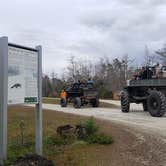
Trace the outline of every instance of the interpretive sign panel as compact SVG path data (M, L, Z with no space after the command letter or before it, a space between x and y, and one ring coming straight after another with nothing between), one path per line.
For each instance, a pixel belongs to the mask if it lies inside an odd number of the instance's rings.
M24 46L10 43L8 41L8 37L1 37L0 40L0 98L0 165L3 165L5 160L7 159L7 122L8 120L7 115L8 105L17 104L32 103L36 105L35 111L36 123L36 153L42 156L42 46L37 46L34 48Z
M36 51L26 49L10 45L8 47L8 104L12 104L31 103L37 103L38 101L38 82L37 78L38 64L38 52Z

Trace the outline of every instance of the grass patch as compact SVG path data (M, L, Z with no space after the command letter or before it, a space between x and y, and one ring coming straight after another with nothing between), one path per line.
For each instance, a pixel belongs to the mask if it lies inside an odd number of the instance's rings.
M51 98L43 97L43 103L48 104L60 104L60 99L58 98Z
M13 137L12 140L11 139L8 143L8 148L7 146L8 152L8 159L5 163L5 165L10 165L17 160L17 158L25 154L30 153L34 153L35 151L35 142L33 138L34 137L29 136L31 137L25 138L29 141L27 142L23 145L21 145L20 141L20 137Z
M51 136L45 137L44 140L44 145L48 146L46 147L52 146L56 146L69 145L74 143L76 139L74 138L76 137L68 137L70 136L66 137L61 137L58 135L53 136L55 135L53 135Z
M89 119L86 117L79 116L52 111L43 110L43 153L47 158L52 160L59 166L83 166L88 165L85 163L93 163L95 160L87 155L92 152L94 155L99 152L96 150L100 147L102 151L107 149L108 147L104 148L97 144L105 144L110 143L106 138L100 137L98 133L105 133L102 129L101 125L97 124L93 118ZM8 116L8 159L5 165L9 165L15 161L19 157L24 155L28 153L35 153L35 112L34 108L29 107L17 106L9 107ZM74 136L61 137L55 133L58 126L66 124L70 124L74 126L77 124L84 124L88 132L88 136L85 140L81 140ZM20 127L19 124L22 119L25 123L25 132L24 145L21 145ZM98 138L93 138L96 136ZM102 154L100 158L101 161Z
M113 143L113 141L112 137L103 135L92 135L88 136L85 140L90 144L95 144L93 143L101 144L105 145Z

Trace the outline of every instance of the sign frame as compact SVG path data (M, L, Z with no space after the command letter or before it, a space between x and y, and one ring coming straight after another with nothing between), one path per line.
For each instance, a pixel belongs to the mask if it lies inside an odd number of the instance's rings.
M36 122L36 153L40 155L42 155L42 136L43 138L42 125L43 118L42 115L42 46L37 46L34 48L27 47L11 43L8 43L8 37L1 37L0 40L0 88L0 164L3 165L5 160L7 159L7 120L8 100L8 46L11 46L24 49L27 50L35 51L37 52L38 66L37 76L38 96L38 102L36 105L36 116L35 114Z

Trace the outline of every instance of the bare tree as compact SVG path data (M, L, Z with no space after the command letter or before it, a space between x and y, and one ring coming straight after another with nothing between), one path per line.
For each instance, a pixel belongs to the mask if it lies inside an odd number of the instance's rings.
M156 61L156 59L157 59L155 54L151 54L147 45L145 45L145 56L144 54L145 62L145 66L153 66Z
M49 97L52 92L52 87L50 79L46 74L42 79L42 85L43 93L43 97Z
M69 64L67 68L68 74L68 79L75 79L76 71L76 63L74 55L73 57L72 55L69 59Z
M160 56L160 60L162 61L163 65L166 65L166 44L164 44L163 48L160 49L156 51L156 54Z
M69 63L69 64L67 68L67 80L73 81L82 80L87 80L90 76L91 78L94 72L94 65L89 61L85 61L87 60L77 58L73 56L71 58L70 56Z

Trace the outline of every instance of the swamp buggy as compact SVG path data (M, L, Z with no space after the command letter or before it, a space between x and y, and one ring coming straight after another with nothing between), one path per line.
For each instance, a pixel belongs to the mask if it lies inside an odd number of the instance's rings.
M130 103L135 103L139 104L142 103L144 111L148 111L152 117L160 117L164 115L166 111L166 77L157 78L153 77L152 78L148 79L136 80L132 80L128 81L128 85L125 87L121 93L121 110L126 113L129 112L130 108ZM163 70L162 73L164 73L166 70Z
M67 107L68 102L69 103L73 103L73 106L76 108L82 108L80 107L86 105L90 104L93 107L97 107L99 106L99 102L98 93L96 89L95 89L93 85L91 85L84 83L74 83L73 85L65 90L67 94L67 95L66 99L61 99L61 103L60 101L61 107Z

